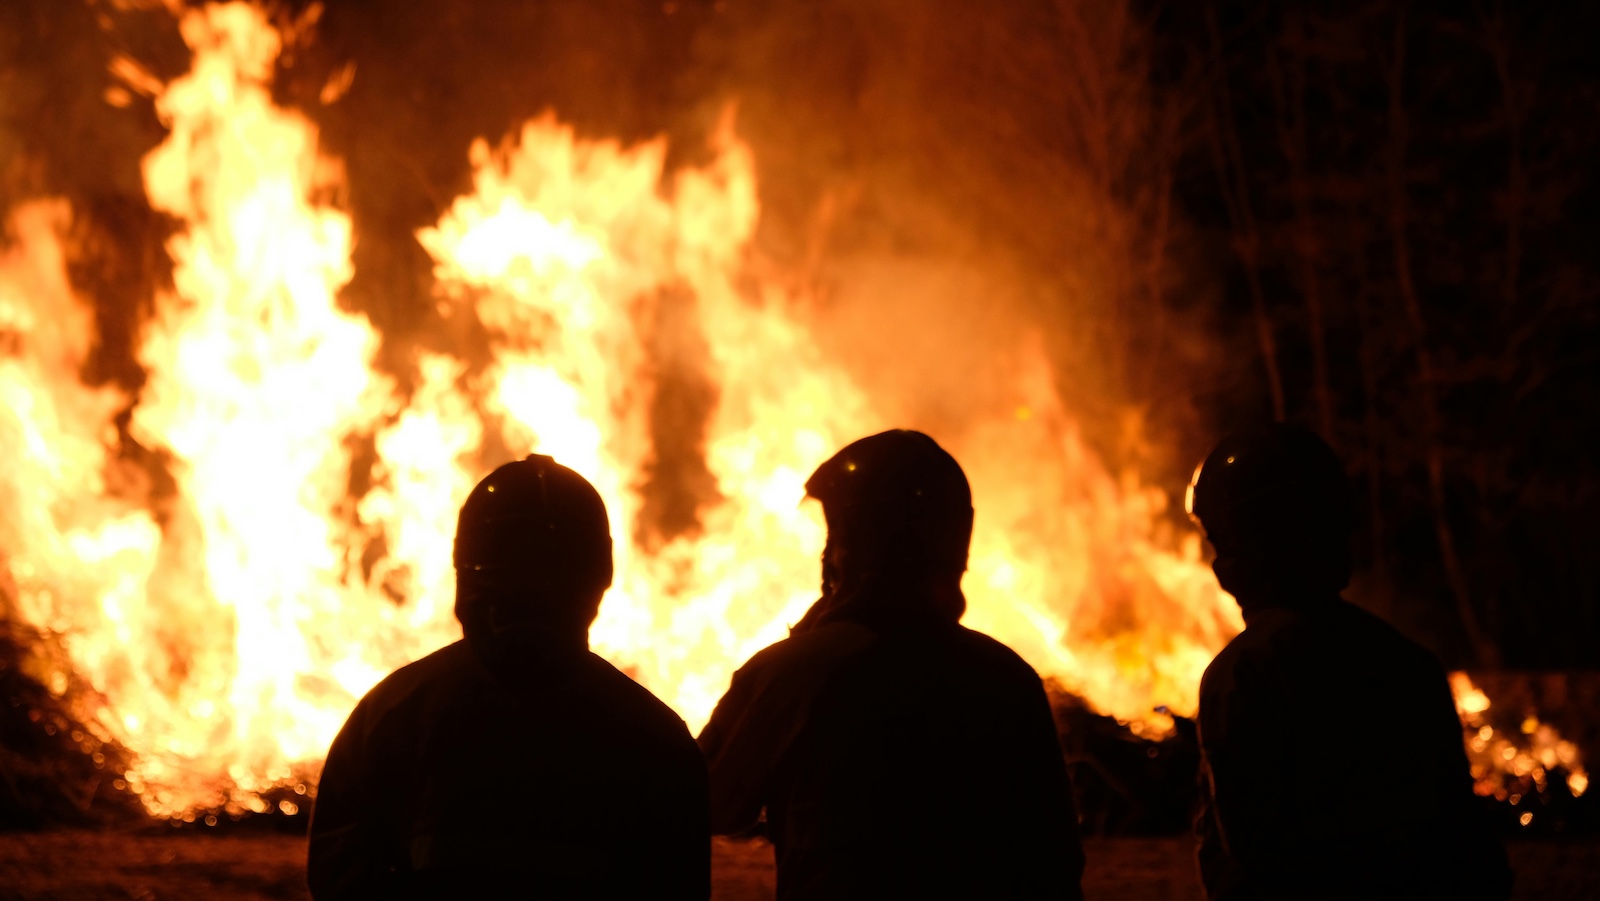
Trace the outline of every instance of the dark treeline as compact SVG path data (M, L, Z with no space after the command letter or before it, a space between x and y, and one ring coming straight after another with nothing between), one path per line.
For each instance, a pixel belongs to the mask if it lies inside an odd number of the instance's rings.
M1219 420L1271 415L1301 422L1325 434L1349 462L1364 504L1356 597L1436 648L1451 665L1550 668L1600 666L1600 484L1595 447L1600 434L1600 273L1595 255L1600 194L1591 175L1600 153L1600 81L1592 45L1600 10L1581 4L1450 3L1391 0L1355 3L1225 1L1166 5L1150 14L1158 40L1156 81L1185 102L1191 138L1176 186L1182 210L1225 267L1217 336L1231 346L1232 391Z

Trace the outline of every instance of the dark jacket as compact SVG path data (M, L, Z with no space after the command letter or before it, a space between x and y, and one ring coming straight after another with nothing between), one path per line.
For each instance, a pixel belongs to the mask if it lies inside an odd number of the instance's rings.
M1083 860L1068 780L1048 700L1035 672L1005 645L950 621L928 616L894 624L835 618L802 631L758 653L738 672L699 739L710 766L714 832L736 832L752 826L765 807L768 830L776 850L779 899L1010 898L1078 899Z
M555 671L542 669L532 652L491 672L463 640L392 673L363 698L329 749L311 825L308 880L316 899L516 897L706 899L709 895L709 841L704 764L682 720L640 685L588 651Z
M1208 803L1197 824L1201 835L1199 862L1209 897L1217 901L1347 899L1506 899L1511 880L1504 852L1473 792L1461 728L1444 672L1434 658L1381 620L1342 600L1332 598L1295 609L1272 607L1246 613L1247 626L1207 668L1201 687L1199 730L1207 778L1202 792Z

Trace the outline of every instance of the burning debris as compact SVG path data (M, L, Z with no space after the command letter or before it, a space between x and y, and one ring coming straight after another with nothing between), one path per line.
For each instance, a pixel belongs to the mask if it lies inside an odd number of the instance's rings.
M1479 796L1498 802L1506 821L1521 830L1563 831L1572 826L1593 826L1594 816L1583 811L1593 806L1593 799L1584 800L1589 790L1589 778L1578 745L1564 738L1553 724L1541 721L1538 711L1530 706L1519 711L1514 703L1495 706L1467 673L1453 673L1450 679L1466 737L1466 746L1475 782L1474 789Z
M42 636L9 623L0 637L0 829L49 825L97 825L135 820L143 810L122 776L131 759L125 748L103 739L104 730L78 719L72 710L83 706L85 687L59 683L47 688L37 677L39 651L50 643Z
M1531 705L1536 698L1544 702L1547 717L1585 722L1600 712L1600 682L1567 674L1502 673L1478 677L1494 682L1507 701L1496 706L1467 673L1457 672L1450 676L1477 795L1485 799L1508 834L1593 832L1600 824L1580 746L1567 739ZM1139 720L1128 722L1099 714L1084 700L1051 683L1050 692L1086 831L1096 834L1168 834L1187 830L1194 800L1199 751L1192 720L1170 716L1165 724ZM1555 683L1559 689L1530 692L1529 685Z
M1200 750L1193 720L1159 711L1166 723L1138 720L1123 722L1095 711L1087 702L1049 681L1046 685L1054 709L1062 748L1072 776L1075 799L1084 832L1096 835L1135 834L1177 834L1189 831L1197 799Z

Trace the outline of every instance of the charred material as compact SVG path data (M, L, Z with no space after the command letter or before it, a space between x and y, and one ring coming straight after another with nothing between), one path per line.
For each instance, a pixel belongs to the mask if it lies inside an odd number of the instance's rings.
M1083 832L1090 835L1138 835L1175 834L1187 831L1197 797L1196 786L1200 757L1193 720L1175 715L1171 732L1155 737L1136 733L1130 725L1094 711L1083 699L1066 691L1057 683L1048 683L1063 749L1071 774Z
M144 810L119 774L126 768L127 754L121 747L97 739L89 727L73 715L66 693L52 691L28 673L30 656L45 643L43 637L0 615L0 831L70 825L108 825L140 821Z

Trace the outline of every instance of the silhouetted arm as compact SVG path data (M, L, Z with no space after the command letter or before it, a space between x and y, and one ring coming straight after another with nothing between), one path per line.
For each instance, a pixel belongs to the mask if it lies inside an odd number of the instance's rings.
M1025 710L1027 751L1026 765L1031 771L1030 781L1036 786L1038 808L1036 834L1037 846L1025 851L1029 859L1019 861L1019 868L1031 869L1034 875L1025 897L1058 898L1079 901L1083 898L1081 883L1085 862L1080 835L1078 818L1052 709L1042 684L1032 673Z
M754 692L742 669L734 675L728 691L720 701L697 740L708 769L709 822L711 834L731 834L748 830L756 823L762 810L774 759L782 750L781 736L774 730L764 726L762 712L756 708Z
M371 803L365 777L364 730L364 708L358 705L330 747L319 782L310 826L307 879L312 897L318 901L333 901L374 897L389 875L371 818Z
M1212 779L1208 765L1202 762L1199 773L1200 806L1194 821L1194 830L1197 841L1197 865L1206 897L1212 901L1255 901L1256 897L1244 885L1236 863L1223 846L1211 785Z
M659 878L651 888L651 897L672 901L705 901L711 894L710 831L706 766L698 749L685 732L683 737L684 747L662 779L655 797L646 801L653 811L644 828L651 831Z
M1288 802L1294 787L1292 729L1286 718L1295 714L1279 691L1282 683L1268 674L1235 664L1219 672L1208 672L1202 688L1200 735L1215 831L1212 848L1202 845L1202 866L1211 868L1207 886L1214 900L1255 898L1292 899L1315 897L1316 886L1305 885L1305 861L1289 829Z
M708 766L711 828L713 834L732 834L746 831L756 823L771 791L773 775L808 723L812 702L842 666L875 643L877 635L860 624L841 622L826 624L773 645L754 655L732 678L731 683L697 740Z

